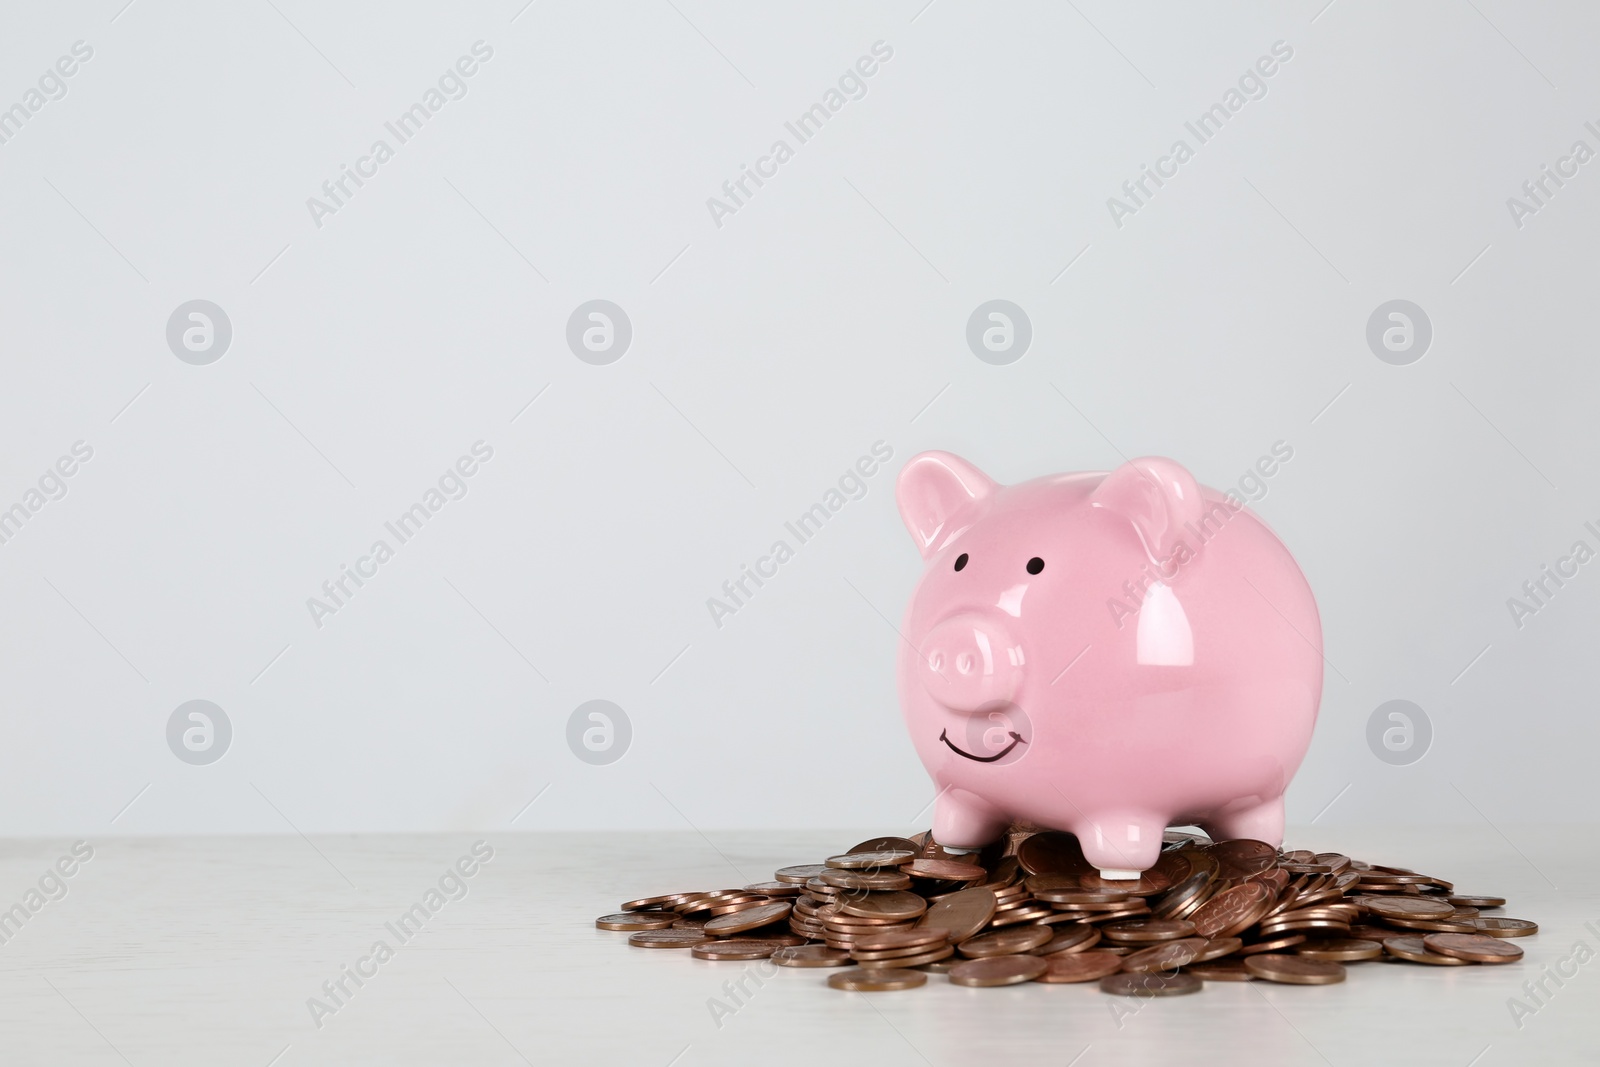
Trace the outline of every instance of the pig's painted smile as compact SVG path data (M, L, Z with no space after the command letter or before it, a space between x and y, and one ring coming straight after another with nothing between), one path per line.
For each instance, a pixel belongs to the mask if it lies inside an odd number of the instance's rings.
M999 760L1008 754L1018 745L1027 743L1016 731L1007 731L1012 741L1004 749L994 755L981 757L965 752L948 739L947 731L941 730L940 740L953 751L967 759L978 762L991 763Z

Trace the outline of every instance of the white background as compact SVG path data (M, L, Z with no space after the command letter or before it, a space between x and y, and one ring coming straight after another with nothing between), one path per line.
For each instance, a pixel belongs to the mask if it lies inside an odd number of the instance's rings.
M0 551L5 742L0 748L0 833L79 835L631 827L926 826L931 789L901 727L892 674L896 621L921 569L891 495L898 464L926 447L956 451L1004 482L1164 453L1224 489L1281 439L1295 450L1255 507L1293 550L1320 600L1329 668L1317 736L1289 795L1290 822L1594 820L1596 562L1518 630L1505 602L1600 520L1595 470L1593 316L1600 163L1590 163L1519 229L1505 202L1600 120L1599 13L1575 4L1448 3L1161 6L958 3L754 5L695 0L423 6L112 2L11 9L0 34L0 107L14 103L79 39L95 54L0 150L1 508L81 439L95 455ZM715 627L705 603L879 439L896 458L735 616ZM306 603L480 438L495 458L336 615L315 626ZM306 203L480 39L494 56L337 214L315 225ZM1136 215L1114 224L1106 203L1280 39L1294 56ZM793 159L719 228L705 205L881 39L894 55ZM608 767L581 763L565 741L572 709L596 697L616 701L632 720L632 748ZM1421 762L1390 767L1368 751L1367 717L1394 697L1425 708L1435 737ZM996 297L1026 309L1035 337L1018 363L991 367L966 347L967 316ZM1419 363L1388 366L1365 343L1368 315L1396 297L1424 307L1435 337ZM619 362L592 367L566 347L568 315L595 297L623 306L635 335ZM220 762L191 767L167 748L167 717L192 698L224 707L234 738ZM219 362L193 367L167 348L167 317L197 297L226 310L234 340Z

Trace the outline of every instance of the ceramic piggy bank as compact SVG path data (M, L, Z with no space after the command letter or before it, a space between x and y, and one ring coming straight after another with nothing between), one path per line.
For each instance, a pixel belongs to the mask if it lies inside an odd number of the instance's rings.
M1284 791L1307 750L1319 705L1323 666L1319 617L1309 586L1284 544L1239 501L1199 485L1189 472L1168 458L1140 458L1112 472L1066 473L1003 487L954 454L930 451L910 459L897 480L897 506L927 565L904 618L897 677L903 712L918 754L938 786L932 837L946 848L975 849L997 838L1014 819L1076 834L1088 861L1110 878L1131 878L1156 862L1166 826L1198 824L1215 839L1250 838L1281 845Z

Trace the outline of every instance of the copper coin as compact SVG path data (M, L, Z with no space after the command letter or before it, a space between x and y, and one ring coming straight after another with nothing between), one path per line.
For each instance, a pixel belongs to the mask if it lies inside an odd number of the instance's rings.
M960 942L957 947L962 956L975 959L980 958L1025 953L1041 946L1052 939L1053 934L1049 927L1026 925L988 932Z
M669 949L688 948L704 942L709 938L697 930L665 930L643 931L631 934L628 940L629 946L651 949Z
M669 907L674 903L683 898L685 894L666 894L627 902L621 905L620 910L625 911L632 911L650 908L656 908L664 906Z
M1121 903L1128 901L1132 895L1129 891L1091 890L1076 887L1059 889L1045 888L1031 890L1036 899L1056 904L1079 905L1101 905Z
M1112 953L1095 951L1064 953L1046 957L1047 970L1034 980L1043 983L1077 983L1097 980L1120 970L1124 958Z
M968 939L984 928L994 915L996 904L994 893L985 887L974 887L950 894L930 906L928 910L916 923L918 929L946 929L952 941L957 942Z
M1295 955L1273 954L1250 955L1243 964L1255 977L1279 983L1309 985L1333 984L1345 980L1346 970L1340 963Z
M1385 917L1385 921L1388 925L1404 930L1414 930L1426 932L1442 932L1472 934L1479 932L1472 919L1458 920L1453 918L1440 920L1416 920L1391 917Z
M874 892L841 900L840 909L845 914L864 918L900 921L918 918L928 910L927 900L917 894L905 891Z
M1255 978L1246 968L1246 959L1235 957L1195 963L1184 968L1184 973L1192 974L1206 981L1251 981Z
M1339 853L1322 853L1314 857L1314 862L1327 867L1335 874L1340 874L1350 869L1352 865L1352 861L1349 857Z
M1186 878L1149 903L1150 908L1157 917L1165 919L1185 919L1207 900L1215 872L1208 870L1201 870Z
M878 890L908 890L912 884L910 876L896 869L851 870L847 869L829 869L819 876L820 880L828 886L845 889Z
M1100 980L1099 986L1102 992L1117 995L1146 997L1183 995L1200 991L1203 985L1202 981L1190 972L1167 975L1154 972L1122 972L1108 975Z
M718 902L708 908L702 909L711 917L731 914L767 905L773 902L771 898L761 895L744 898L732 898L727 902Z
M786 867L778 869L773 875L776 880L787 883L803 884L809 879L817 876L824 870L828 869L827 864L807 864Z
M787 902L775 902L710 919L702 929L706 935L719 937L754 929L787 918L793 906Z
M771 961L780 966L807 968L838 967L851 965L852 961L849 952L833 949L820 945L804 945L792 947L781 947L772 952Z
M1116 910L1099 912L1077 913L1083 921L1097 923L1111 923L1151 915L1149 907L1141 902L1137 902L1137 906L1116 906Z
M1383 944L1385 952L1389 955L1405 961L1445 966L1467 965L1468 961L1455 957L1432 952L1426 948L1421 937L1413 936L1403 936L1384 939Z
M918 951L911 954L903 954L889 959L865 959L852 951L852 956L861 968L903 967L907 968L921 966L953 957L954 951L953 946L944 945L934 947L926 951Z
M1195 958L1194 963L1199 964L1237 953L1242 947L1242 940L1236 937L1206 939L1206 945Z
M893 867L910 863L916 856L915 850L891 849L851 853L829 857L824 867L838 869L860 869Z
M1030 951L1034 954L1046 957L1060 953L1078 953L1089 949L1101 941L1103 935L1098 928L1085 924L1071 924L1061 927L1047 927L1056 931L1049 941Z
M1189 920L1194 926L1197 934L1207 937L1232 936L1248 928L1261 918L1276 900L1276 895L1269 887L1258 882L1246 883L1223 890L1202 905L1192 913Z
M1500 907L1506 905L1506 898L1495 896L1483 896L1451 895L1445 899L1454 906L1483 908ZM628 910L628 906L624 904L624 910Z
M1196 932L1195 924L1185 920L1159 919L1133 920L1111 923L1101 928L1104 937L1109 940L1127 943L1140 943L1173 940L1194 936Z
M954 861L928 858L919 858L899 869L914 877L919 877L945 881L970 881L986 878L986 873L983 868L976 865Z
M1440 933L1428 935L1423 938L1424 947L1428 950L1442 955L1453 956L1474 962L1488 964L1510 963L1522 958L1524 954L1521 948L1500 938L1477 934Z
M709 960L751 960L768 958L778 949L784 946L769 940L747 939L725 939L721 940L710 940L691 946L691 954L697 958Z
M670 912L625 912L603 915L595 920L595 926L600 929L616 931L639 931L665 929L674 925L678 920L677 914Z
M917 927L911 929L891 931L864 936L857 940L855 947L865 951L891 951L947 943L949 939L948 931L942 929Z
M1122 959L1122 969L1129 972L1170 971L1196 960L1208 942L1202 938L1187 938L1179 940L1164 942L1132 953Z
M1532 921L1510 918L1489 917L1471 920L1477 932L1490 936L1501 938L1528 936L1538 932L1538 925Z
M1107 879L1096 873L1079 876L1080 889L1095 892L1121 893L1134 896L1146 896L1163 891L1169 885L1158 876L1148 871L1133 879Z
M1295 954L1306 958L1339 962L1370 960L1380 958L1384 952L1381 942L1366 939L1336 938L1308 941L1295 947Z
M1009 955L967 960L954 966L948 973L950 982L957 985L979 987L988 987L1017 984L1033 980L1048 971L1050 965L1040 957L1025 955Z
M1216 843L1211 848L1212 854L1227 868L1245 878L1263 872L1275 866L1278 858L1278 850L1270 844L1256 840L1240 838Z
M834 989L863 992L893 991L917 988L927 983L927 975L923 972L901 968L868 968L852 967L829 976L827 984Z
M1045 873L1066 874L1086 874L1096 870L1085 858L1077 838L1068 832L1048 831L1032 835L1018 847L1016 858L1021 867L1030 875Z
M1444 919L1453 912L1453 906L1443 900L1431 900L1420 897L1399 896L1391 898L1368 900L1364 902L1372 913L1388 918L1413 919Z
M1237 953L1242 956L1273 952L1305 942L1307 938L1305 934L1288 934L1283 936L1252 944L1244 945Z
M996 928L1022 924L1033 924L1043 919L1052 917L1054 913L1047 907L1030 907L998 912L990 924Z
M891 851L909 851L913 853L918 853L921 847L918 843L902 837L878 837L861 842L847 851L851 854L868 852Z

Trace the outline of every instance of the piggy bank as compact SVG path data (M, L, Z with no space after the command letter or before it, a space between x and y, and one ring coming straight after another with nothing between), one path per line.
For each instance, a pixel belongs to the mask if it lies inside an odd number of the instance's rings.
M1111 472L1065 473L1003 487L954 454L926 451L906 463L896 487L899 511L926 563L904 618L897 673L903 714L917 752L938 788L932 837L947 849L974 849L995 840L1014 819L1077 835L1086 859L1109 878L1132 878L1156 862L1167 826L1198 824L1215 839L1248 838L1281 845L1284 793L1309 744L1319 704L1323 671L1319 617L1309 585L1285 546L1241 501L1200 485L1184 467L1164 457L1138 458Z

